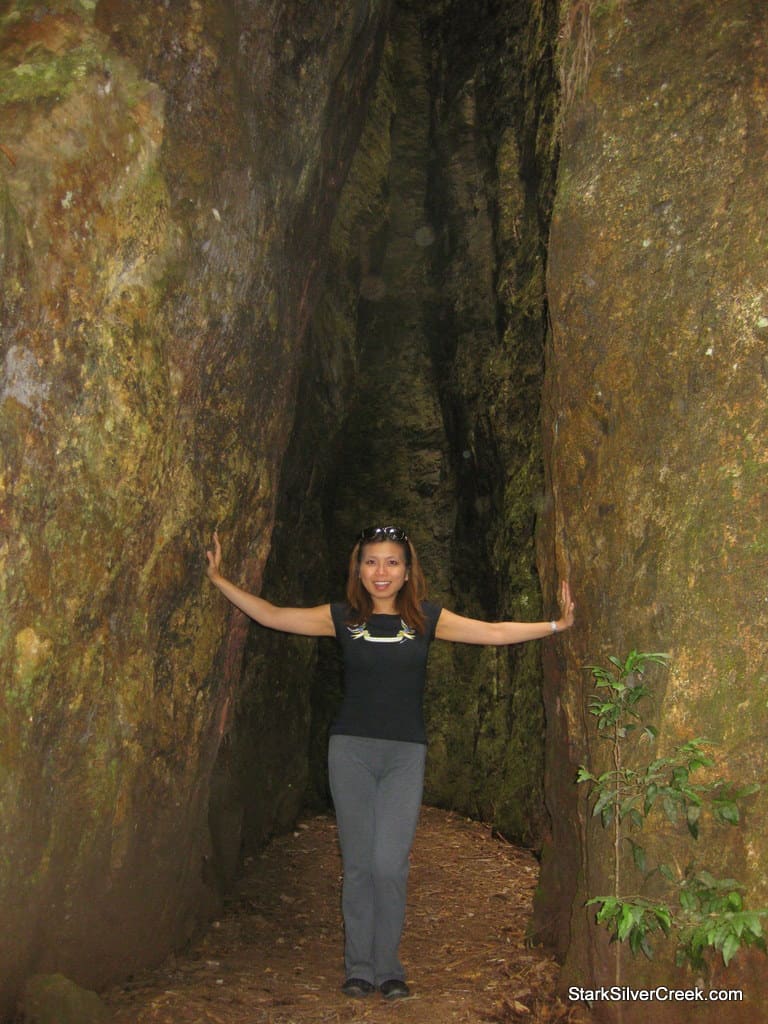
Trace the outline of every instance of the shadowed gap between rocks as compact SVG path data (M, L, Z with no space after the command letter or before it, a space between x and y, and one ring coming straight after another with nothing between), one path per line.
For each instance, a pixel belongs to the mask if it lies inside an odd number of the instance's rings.
M387 520L405 524L424 563L433 599L475 617L535 619L543 615L533 533L544 496L538 421L547 310L544 291L545 239L555 171L551 82L522 58L528 44L545 51L554 38L553 11L536 22L528 5L485 5L479 22L460 5L427 5L397 4L370 110L333 224L325 283L309 330L291 441L282 467L280 496L262 593L279 603L313 603L342 597L348 551L361 525ZM325 754L327 728L339 699L339 670L333 645L272 636L256 627L249 634L236 722L216 768L212 817L219 869L231 879L241 843L253 850L272 832L288 827L307 795L312 807L326 807ZM435 644L427 700L430 740L426 800L491 822L506 835L537 848L547 828L542 792L544 723L540 695L541 667L537 644L505 650L466 650Z
M536 569L534 530L544 488L538 435L546 305L544 292L545 238L555 167L540 121L552 116L547 82L525 82L518 58L530 25L503 22L498 8L469 47L467 15L457 5L441 20L422 4L397 7L371 109L332 230L329 268L308 337L293 433L282 471L280 498L262 593L280 603L313 603L342 596L349 547L361 526L383 521L406 525L424 562L434 598L459 611L481 617L537 618L543 613ZM339 699L340 670L334 644L276 637L256 628L250 632L244 668L245 683L232 734L219 759L213 834L219 838L218 864L228 864L224 883L232 884L241 847L255 854L268 835L289 828L304 799L315 809L328 808L325 758L328 725ZM538 849L547 826L543 802L543 718L539 693L541 668L537 650L467 651L434 645L427 705L430 733L426 800L493 824L501 832ZM290 682L314 676L311 691ZM541 134L535 143L529 132L537 117ZM501 83L487 68L504 69Z

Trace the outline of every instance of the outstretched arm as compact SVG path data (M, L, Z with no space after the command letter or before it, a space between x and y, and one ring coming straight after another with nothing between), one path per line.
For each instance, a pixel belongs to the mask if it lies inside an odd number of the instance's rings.
M262 598L243 590L224 577L220 572L222 555L221 545L217 533L213 533L214 548L206 552L208 578L234 605L257 622L266 627L284 632L308 636L334 636L335 632L329 604L306 608L292 608L276 606Z
M498 646L512 644L546 637L569 628L573 625L575 606L572 600L568 583L564 581L560 584L559 598L561 617L555 623L555 630L553 631L552 622L487 622L464 617L443 608L438 621L435 635L437 639L474 644Z

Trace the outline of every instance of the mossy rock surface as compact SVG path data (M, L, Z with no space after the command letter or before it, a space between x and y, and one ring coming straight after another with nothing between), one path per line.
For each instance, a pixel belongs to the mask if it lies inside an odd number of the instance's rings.
M671 670L660 678L651 719L659 728L659 753L698 735L712 739L719 773L738 784L764 783L766 631L764 520L767 423L764 322L768 289L764 260L768 236L761 200L767 181L768 126L753 83L768 67L766 11L738 0L710 6L697 3L593 5L588 74L564 115L561 162L549 250L548 288L552 329L543 407L548 480L553 495L540 548L544 564L566 566L577 598L578 625L547 664L550 759L548 801L553 810L553 849L542 876L541 924L567 953L565 978L612 982L617 951L583 905L587 898L613 891L607 840L572 785L580 762L607 769L609 749L597 738L585 713L589 676L583 667L635 649L670 653ZM768 907L764 870L768 793L760 791L739 827L706 834L694 845L685 828L642 835L650 861L715 868L715 874L741 880L752 908ZM765 989L766 961L751 953L735 959L724 976L713 959L713 978L745 993L744 1019L767 1019L756 994ZM620 953L622 978L634 985L686 980L674 967L672 950L657 941L654 962ZM622 857L626 884L641 887L628 848ZM640 1006L624 1006L624 1021L644 1019ZM700 1008L703 1021L722 1019L712 1004ZM552 916L551 894L560 892L564 905ZM675 1020L673 1008L659 1007L659 1020Z
M109 1024L111 1017L109 1010L95 992L81 988L62 974L36 975L28 979L24 987L21 1008L25 1024Z
M0 200L3 287L0 299L0 670L4 697L0 706L0 1017L10 1011L31 959L49 954L63 970L95 986L163 957L171 946L187 941L218 906L220 877L231 872L230 852L211 838L208 818L211 777L238 695L246 629L204 579L204 549L214 528L222 530L231 575L257 590L269 548L280 470L292 428L304 332L314 305L338 191L354 150L383 42L384 6L360 14L345 5L218 3L73 3L3 3L0 19ZM291 815L266 793L261 811L268 830ZM269 769L277 778L286 750L274 748ZM295 761L302 762L305 739L297 724ZM236 816L229 807L219 815L229 831Z

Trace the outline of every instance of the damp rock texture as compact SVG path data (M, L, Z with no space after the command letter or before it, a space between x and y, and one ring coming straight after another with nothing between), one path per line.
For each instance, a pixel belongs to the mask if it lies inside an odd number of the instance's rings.
M435 239L430 248L427 340L445 433L446 464L450 467L449 544L436 532L435 560L440 598L445 605L473 618L540 620L553 612L552 591L542 594L536 563L534 537L537 512L544 499L539 423L546 326L544 272L555 163L553 45L557 33L556 10L546 3L469 5L457 2L435 5L423 22L428 54L431 132L426 208ZM544 717L541 696L540 644L482 649L451 645L436 649L428 709L432 728L428 782L434 800L495 823L504 834L538 847L548 826L542 798Z
M60 971L94 988L184 941L213 901L217 884L207 820L211 768L230 720L246 629L204 579L202 550L215 526L227 541L228 571L248 587L258 589L270 539L280 468L292 426L302 339L314 304L336 200L345 179L379 60L387 3L166 3L63 0L54 4L0 4L0 602L0 906L0 1016L11 1008L24 976Z
M97 989L186 941L234 878L241 852L291 824L306 797L324 805L324 736L338 696L334 646L252 630L205 581L202 551L218 527L232 579L283 604L341 598L346 555L359 527L385 519L410 529L439 602L477 618L550 618L558 575L571 578L580 625L567 636L508 651L435 648L429 691L428 800L479 818L545 852L533 932L558 947L566 984L688 984L662 942L653 961L633 960L598 927L584 900L612 891L610 841L574 780L577 766L606 767L608 754L586 711L588 665L636 648L669 652L672 668L656 680L660 753L695 735L713 739L718 772L738 784L760 783L766 718L766 421L768 282L766 278L767 14L756 0L645 2L298 0L68 0L0 2L0 1000L0 1017L11 1013L25 977L66 974L79 989ZM749 796L740 825L692 843L675 829L646 836L648 859L710 867L741 882L749 906L768 907L764 872L767 794ZM755 994L766 986L762 954L743 954L705 981ZM630 1022L640 1006L598 1007Z
M768 180L767 13L763 5L735 0L712 5L688 1L615 4L572 4L562 21L564 109L562 148L549 250L548 290L552 327L544 400L544 443L550 495L541 561L545 577L559 570L571 576L580 624L548 655L546 692L549 726L547 791L554 841L545 854L536 923L561 945L567 984L623 982L742 989L746 1003L732 1019L765 1020L766 961L762 953L741 952L726 972L714 957L710 976L676 970L669 946L656 935L654 962L607 943L608 931L597 927L585 899L614 892L612 844L573 781L579 763L607 770L610 751L585 712L589 678L583 667L635 649L670 653L670 671L653 676L658 699L648 717L660 727L656 750L661 756L689 737L709 737L718 774L740 785L765 784L767 568L766 481L768 470L768 237L764 200ZM744 902L756 910L768 907L765 870L768 790L748 798L738 827L703 829L694 843L684 826L635 835L651 861L682 871L691 863L744 884ZM633 867L630 844L621 851L623 893L654 895L660 876L647 883ZM647 1005L597 1006L608 1019L647 1020ZM725 1019L733 1007L697 1004L697 1020ZM656 1004L654 1020L680 1020L680 1006Z

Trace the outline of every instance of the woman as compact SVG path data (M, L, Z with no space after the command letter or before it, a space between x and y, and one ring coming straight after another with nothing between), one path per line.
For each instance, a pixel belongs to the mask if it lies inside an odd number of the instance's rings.
M562 581L559 596L562 617L557 621L532 623L483 621L466 618L426 601L426 585L413 544L399 527L386 526L363 529L351 552L345 602L306 608L278 607L239 588L221 575L221 546L215 533L213 551L207 551L209 580L235 605L264 627L307 636L335 636L341 645L345 669L345 695L329 741L329 774L344 868L342 903L345 928L345 995L363 997L378 989L387 1000L410 995L398 950L404 920L409 857L421 803L426 747L422 705L428 648L432 639L486 645L504 645L542 638L571 627L575 616L568 583Z

